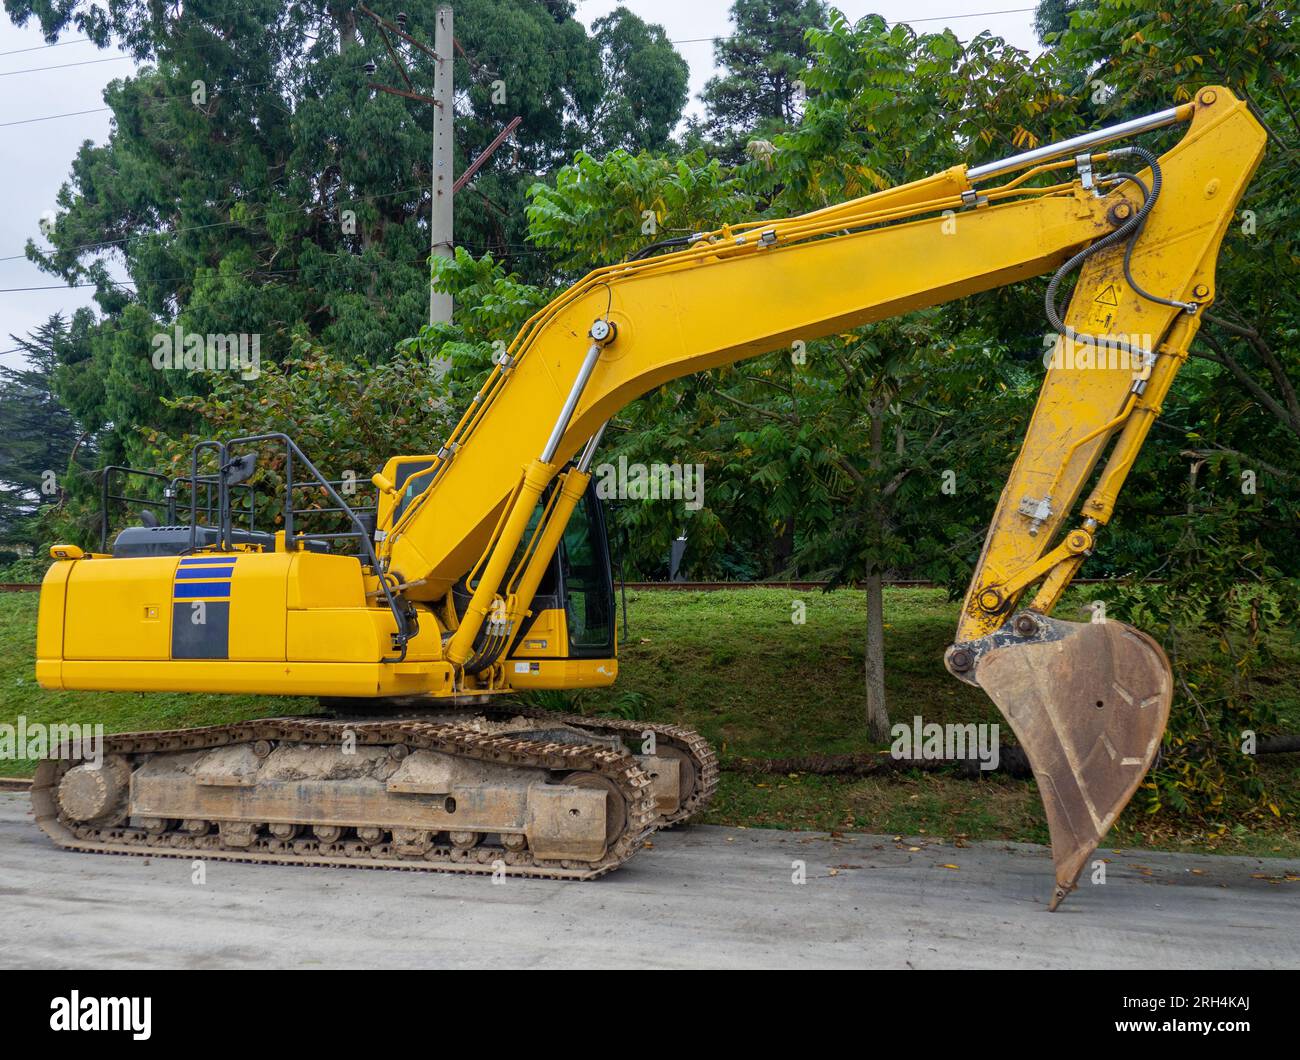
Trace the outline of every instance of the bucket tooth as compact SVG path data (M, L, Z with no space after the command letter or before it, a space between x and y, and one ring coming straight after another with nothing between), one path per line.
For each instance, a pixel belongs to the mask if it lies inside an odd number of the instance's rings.
M1054 911L1072 889L1085 863L1138 788L1159 751L1172 699L1172 674L1163 650L1151 637L1121 622L1071 623L1031 614L1030 621L1008 622L1006 630L962 647L974 656L972 680L986 691L1010 724L1031 765L1047 815L1057 882L1049 908ZM1010 632L1016 628L1029 631L1027 635Z

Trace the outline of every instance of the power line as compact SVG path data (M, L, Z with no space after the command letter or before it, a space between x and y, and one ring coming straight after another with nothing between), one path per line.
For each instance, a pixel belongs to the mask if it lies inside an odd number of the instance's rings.
M15 126L88 114L109 111L110 107L101 107L78 111L8 122L0 123L0 128Z
M987 17L1019 13L1027 13L1037 11L1035 7L968 13L912 19L901 19L893 22L886 20L886 24L893 25L944 22L960 19ZM693 43L710 43L735 39L742 35L736 34L722 36L674 40L667 42L674 45Z
M192 232L219 227L251 227L250 222L278 217L289 217L311 212L309 206L299 209L289 209L274 211L267 209L262 213L239 220L233 220L136 233L126 237L74 245L66 248L53 248L57 250L78 251L113 246L153 236L173 237ZM337 203L346 208L347 204L401 196L417 191L424 192L428 186L422 184L399 188L388 192L360 195L342 195L337 197ZM211 209L226 209L236 205L243 206L256 206L260 204L240 199L232 199L222 203L213 205ZM0 261L26 260L26 253L0 257Z
M87 60L75 62L9 71L0 72L0 77L62 69L73 67L98 64L109 62L131 60L131 56L122 55L91 60Z
M47 290L61 290L74 288L93 287L99 286L99 283L75 283L55 285L12 288L6 288L0 289L0 293L18 293ZM119 281L109 281L116 284ZM132 281L122 281L125 282L134 282Z
M87 114L109 111L112 107L102 107L81 111L64 113L10 122L0 123L0 128ZM190 98L191 93L187 92L169 96L151 97L146 96L140 98L140 102L149 106L172 101ZM236 86L241 90L250 90L259 88L279 82L273 81ZM219 91L213 91L212 96L217 97L226 94Z
M0 56L4 56L48 49L73 44L90 42L92 38L86 37L85 37L50 43L44 45L13 49L8 51L0 52Z

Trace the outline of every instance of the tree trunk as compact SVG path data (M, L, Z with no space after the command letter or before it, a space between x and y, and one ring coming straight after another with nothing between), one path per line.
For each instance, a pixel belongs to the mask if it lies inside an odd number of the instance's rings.
M795 533L794 517L783 520L778 532L773 537L771 545L772 560L769 574L781 574L789 571L790 561L794 553Z
M882 576L876 568L866 577L867 611L867 627L865 647L865 679L867 706L867 724L872 739L877 742L885 742L889 739L890 725L885 695L884 670L883 603Z
M872 522L870 533L875 540L871 544L866 581L867 605L867 626L864 661L868 729L872 739L880 743L888 740L890 727L885 694L882 563L881 548L884 536L885 513L881 493L880 473L882 467L885 403L878 400L872 404L870 430L870 464L872 473L868 488L873 492L870 507Z

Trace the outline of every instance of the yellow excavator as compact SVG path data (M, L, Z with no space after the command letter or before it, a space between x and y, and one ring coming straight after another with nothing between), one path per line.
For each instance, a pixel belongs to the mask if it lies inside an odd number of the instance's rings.
M614 599L604 522L590 475L605 424L626 404L669 380L1049 272L1045 317L1059 336L1025 439L993 518L945 663L953 675L988 692L1026 752L1046 808L1055 862L1054 909L1145 775L1159 749L1173 693L1169 665L1155 641L1117 620L1073 624L1049 616L1113 513L1117 495L1213 298L1218 249L1266 144L1261 126L1227 88L1205 87L1189 103L986 165L964 167L793 218L742 223L658 243L575 284L531 318L496 364L452 434L436 452L391 458L376 476L374 516L356 510L284 434L199 443L191 457L189 523L127 527L97 553L59 544L41 591L36 672L44 688L318 696L328 714L108 737L94 760L56 754L39 764L32 793L37 823L59 846L83 851L580 878L600 876L629 858L650 831L696 814L717 787L717 760L699 735L678 727L553 714L519 705L509 693L610 685L617 675ZM242 490L268 447L285 479L281 529L264 533L242 523ZM294 491L304 486L328 496L346 530L316 534L295 523ZM1130 139L1168 126L1186 127L1178 144L1159 157ZM1060 288L1078 273L1066 310Z

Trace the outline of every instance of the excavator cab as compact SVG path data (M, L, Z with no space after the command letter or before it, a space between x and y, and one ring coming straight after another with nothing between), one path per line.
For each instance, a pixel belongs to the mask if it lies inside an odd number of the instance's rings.
M476 661L468 665L467 672L481 673L505 655L508 682L516 689L554 689L611 685L617 675L614 591L604 507L591 482L575 506L552 557L543 570L529 609L509 632L510 638L495 650L487 650L492 630L486 625L475 643ZM463 619L479 579L463 578L451 589L458 620ZM535 533L547 505L539 503L529 522L526 540ZM518 570L526 561L526 549L521 542L512 565Z
M552 642L551 648L566 648L561 657L583 659L612 658L615 652L614 594L607 532L602 500L596 495L594 480L589 485L569 520L559 546L534 598L531 615L524 620L513 647L512 658L547 649L545 630L556 630L563 639Z

